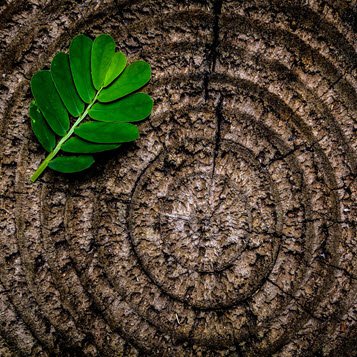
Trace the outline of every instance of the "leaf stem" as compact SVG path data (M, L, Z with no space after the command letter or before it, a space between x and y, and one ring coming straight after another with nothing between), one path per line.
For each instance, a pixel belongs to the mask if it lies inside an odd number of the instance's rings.
M73 125L69 130L65 136L63 136L56 146L41 163L37 169L31 177L31 182L35 182L37 179L42 173L45 170L49 163L56 155L60 150L62 146L71 136L74 132L75 129L82 121L87 115L89 111L96 101L98 96L100 93L103 87L101 87L97 92L91 103L89 103L85 110L79 118L78 116L78 118Z

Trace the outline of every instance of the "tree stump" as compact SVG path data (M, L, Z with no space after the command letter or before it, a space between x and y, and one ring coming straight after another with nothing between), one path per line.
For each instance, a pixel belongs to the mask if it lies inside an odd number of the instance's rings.
M357 347L357 266L356 209L357 7L355 0L266 0L165 1L143 0L70 1L9 0L0 2L1 213L0 286L0 356L17 356L356 356ZM141 58L151 63L154 77L146 89L155 99L153 115L140 125L141 139L111 154L100 154L97 165L83 174L67 176L48 171L35 185L28 179L45 155L31 132L28 111L31 95L28 83L33 73L48 65L57 50L67 50L71 39L80 32L94 37L101 33L110 33L131 61Z

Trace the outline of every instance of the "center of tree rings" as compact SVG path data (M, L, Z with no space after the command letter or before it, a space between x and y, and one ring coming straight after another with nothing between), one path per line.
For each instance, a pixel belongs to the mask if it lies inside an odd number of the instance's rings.
M161 154L143 173L135 188L129 216L130 236L135 250L144 270L155 283L170 296L198 308L210 309L230 306L252 295L272 269L278 249L281 223L276 212L277 208L277 199L268 173L259 168L259 163L248 150L227 141L222 141L218 152L213 155L209 145L197 148L194 142L189 141Z

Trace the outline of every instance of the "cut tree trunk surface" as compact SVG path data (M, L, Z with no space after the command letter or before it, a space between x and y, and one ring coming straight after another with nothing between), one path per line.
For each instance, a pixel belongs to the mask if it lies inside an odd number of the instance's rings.
M355 231L357 78L357 8L355 0L327 0L285 1L281 0L203 1L109 1L9 0L0 2L0 128L1 132L0 279L0 356L9 356L289 356L356 356L357 347L357 240ZM110 33L131 61L141 58L152 63L153 79L146 89L156 101L152 116L140 125L141 137L136 143L97 158L98 164L85 173L67 176L48 171L33 185L29 178L45 155L31 132L28 110L31 97L29 81L34 72L49 65L56 51L67 50L71 39L80 32L93 37L101 33Z

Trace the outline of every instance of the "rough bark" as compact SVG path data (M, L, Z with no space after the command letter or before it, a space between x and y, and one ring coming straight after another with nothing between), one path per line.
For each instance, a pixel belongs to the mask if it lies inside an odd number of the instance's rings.
M1 132L0 279L0 356L127 356L150 355L179 356L355 356L357 348L357 320L356 168L357 10L355 1L334 0L154 1L66 1L10 0L0 3L0 128ZM45 155L31 132L28 113L30 99L29 80L34 72L49 64L57 50L66 50L72 37L81 32L94 36L103 32L111 34L131 59L144 58L153 65L153 79L147 89L156 101L152 117L140 125L141 140L112 154L100 155L99 164L84 174L67 177L49 171L34 185L28 178Z

